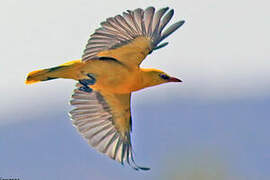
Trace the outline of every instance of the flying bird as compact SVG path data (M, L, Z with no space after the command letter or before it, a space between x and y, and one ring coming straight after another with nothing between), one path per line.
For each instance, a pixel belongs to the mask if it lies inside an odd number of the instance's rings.
M138 166L134 161L130 133L132 129L132 122L130 106L131 96L132 92L145 88L169 82L181 82L181 80L171 76L160 70L145 68L141 68L140 65L147 55L160 48L166 46L168 42L160 43L166 38L183 25L185 21L179 21L164 29L171 19L175 11L166 7L156 11L154 7L149 7L144 10L139 8L132 11L128 10L121 15L117 15L106 19L101 25L90 37L87 44L81 59L72 61L55 67L30 72L27 77L25 83L28 84L60 78L72 79L78 81L70 102L70 104L76 107L69 113L73 124L81 135L87 140L90 145L98 151L123 164L125 162L136 170L149 170L150 168Z

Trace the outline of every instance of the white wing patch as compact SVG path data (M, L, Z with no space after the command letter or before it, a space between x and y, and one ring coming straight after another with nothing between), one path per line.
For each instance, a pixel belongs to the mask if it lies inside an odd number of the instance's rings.
M133 11L128 10L127 12L123 12L123 14L112 17L101 23L101 27L94 32L90 37L87 44L83 54L82 59L84 61L90 60L96 57L99 52L119 47L128 43L136 38L141 36L150 37L152 42L152 50L168 44L166 43L162 44L158 46L159 43L167 37L184 24L184 21L179 21L170 26L163 32L164 27L168 24L174 14L174 10L171 8L170 12L168 7L160 9L156 13L154 7L150 7L144 10L139 8ZM167 14L164 16L165 12Z
M70 112L70 116L73 124L77 129L80 134L87 140L90 145L100 152L104 153L111 158L118 161L123 164L125 161L132 167L137 170L141 169L144 170L148 170L149 168L140 167L135 164L133 157L132 148L130 138L130 134L126 132L125 137L122 137L115 127L114 124L113 117L111 109L104 99L102 95L98 92L94 91L90 93L75 89L70 102L75 108Z

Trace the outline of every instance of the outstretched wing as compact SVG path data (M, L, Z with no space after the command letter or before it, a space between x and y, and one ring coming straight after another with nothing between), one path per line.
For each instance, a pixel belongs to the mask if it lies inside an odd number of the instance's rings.
M167 37L182 25L183 25L184 21L179 21L175 23L170 26L164 31L163 30L168 23L171 19L174 13L173 8L169 11L168 7L161 9L156 12L154 7L150 7L144 10L139 8L133 11L128 10L121 15L116 15L118 16L108 18L107 20L101 23L101 27L95 31L95 33L90 36L82 57L82 61L87 61L93 59L97 57L111 57L116 59L127 65L134 66L139 65L148 54L154 50L163 47L168 44L167 42L162 44L159 43Z
M111 158L118 161L123 164L125 161L132 167L137 170L140 169L144 170L148 170L149 168L140 167L136 165L133 159L133 155L131 141L130 136L131 124L130 101L130 94L114 95L116 94L108 94L96 91L89 92L85 92L78 89L75 89L70 103L76 107L70 113L73 124L77 129L82 136L87 140L90 145L100 152L104 153Z

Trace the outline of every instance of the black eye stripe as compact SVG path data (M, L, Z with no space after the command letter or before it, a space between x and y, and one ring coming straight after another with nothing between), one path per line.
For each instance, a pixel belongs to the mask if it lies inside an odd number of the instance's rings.
M165 80L171 79L170 78L170 77L164 74L160 74L160 77Z

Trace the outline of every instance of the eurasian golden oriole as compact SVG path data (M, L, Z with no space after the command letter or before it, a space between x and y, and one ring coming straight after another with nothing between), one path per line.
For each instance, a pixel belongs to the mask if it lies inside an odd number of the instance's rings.
M29 84L59 78L73 79L78 81L70 102L75 108L69 113L73 124L79 132L88 142L93 148L122 163L126 162L132 167L137 170L148 170L149 168L137 166L134 161L130 135L131 129L131 123L130 100L132 92L148 87L170 82L182 82L179 79L172 77L160 70L141 68L140 64L152 51L166 46L169 43L159 43L184 24L184 21L179 21L171 25L163 31L164 27L168 24L174 14L174 10L167 7L156 11L154 7L149 7L144 10L139 8L132 11L123 12L123 14L108 18L101 25L90 37L85 49L81 60L76 60L51 68L34 71L28 74L25 84Z

